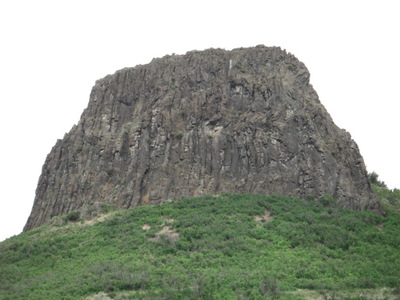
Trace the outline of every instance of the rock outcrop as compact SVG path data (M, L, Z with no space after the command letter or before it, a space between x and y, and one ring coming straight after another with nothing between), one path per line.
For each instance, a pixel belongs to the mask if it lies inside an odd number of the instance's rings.
M356 144L348 133L335 125L309 82L310 75L305 65L292 55L276 47L258 47L228 51L217 49L189 52L185 55L173 55L154 60L148 64L124 69L97 81L91 92L89 103L80 120L62 140L58 140L45 161L38 185L32 211L24 230L35 228L53 217L99 203L107 203L125 208L148 204L157 204L170 199L207 194L230 193L252 193L289 195L299 197L333 195L344 208L379 210L380 206L371 190L365 166Z

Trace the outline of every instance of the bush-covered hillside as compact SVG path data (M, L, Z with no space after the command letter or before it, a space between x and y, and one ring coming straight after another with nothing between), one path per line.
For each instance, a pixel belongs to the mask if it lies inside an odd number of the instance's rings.
M400 215L393 209L385 217L369 212L352 211L336 208L333 199L327 196L317 200L301 200L287 197L250 195L221 195L185 199L156 206L144 206L128 210L115 211L91 221L75 221L65 218L67 224L46 226L24 233L0 243L0 299L83 299L94 295L118 299L263 299L270 298L293 299L305 299L313 293L323 299L369 299L367 293L385 288L385 299L393 299L400 294Z

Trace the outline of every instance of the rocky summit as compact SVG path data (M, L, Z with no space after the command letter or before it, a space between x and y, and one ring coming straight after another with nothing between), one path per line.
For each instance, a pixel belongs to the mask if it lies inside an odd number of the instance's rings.
M320 197L326 194L332 195L343 208L382 210L371 189L363 159L356 144L349 133L335 125L309 81L310 75L306 67L296 57L277 47L258 46L227 51L220 49L188 52L184 55L170 55L154 60L148 64L124 69L97 81L91 92L89 103L80 120L62 140L58 140L45 161L36 192L33 208L24 230L29 230L47 222L53 217L77 210L87 214L103 203L126 208L149 204L156 204L186 196L227 193L246 193L287 195L304 198Z

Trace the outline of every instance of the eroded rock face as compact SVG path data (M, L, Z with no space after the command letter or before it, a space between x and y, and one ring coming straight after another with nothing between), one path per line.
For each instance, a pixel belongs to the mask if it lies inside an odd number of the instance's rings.
M193 51L181 56L169 56L153 60L150 64L124 69L97 81L91 92L89 103L78 124L55 145L46 159L38 185L33 209L24 230L29 230L42 224L54 216L102 202L125 208L148 204L157 204L169 199L206 194L231 193L252 193L290 195L299 197L333 195L345 208L379 210L379 205L370 187L365 166L357 146L348 133L335 125L309 82L310 75L306 67L293 56L276 47L258 46L246 49Z

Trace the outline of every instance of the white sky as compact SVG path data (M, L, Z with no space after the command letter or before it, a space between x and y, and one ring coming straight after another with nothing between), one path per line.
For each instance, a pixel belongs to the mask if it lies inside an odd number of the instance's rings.
M371 1L346 0L324 1L318 0L270 1L266 0L226 1L213 0L187 1L118 1L83 0L75 1L21 1L0 1L0 101L2 116L0 131L1 188L0 205L0 241L21 232L32 208L37 182L45 159L57 139L61 139L78 121L83 110L87 105L91 88L96 80L119 69L149 63L152 58L174 53L183 54L193 49L220 48L229 49L263 44L267 46L281 46L306 64L311 74L311 82L337 125L349 131L359 146L369 172L376 171L390 188L400 188L399 130L400 126L399 84L400 22L398 1L383 0Z

